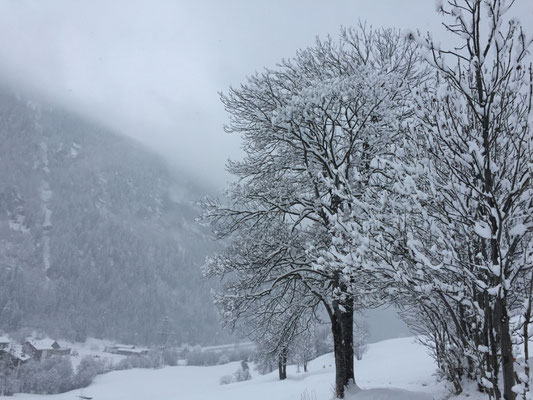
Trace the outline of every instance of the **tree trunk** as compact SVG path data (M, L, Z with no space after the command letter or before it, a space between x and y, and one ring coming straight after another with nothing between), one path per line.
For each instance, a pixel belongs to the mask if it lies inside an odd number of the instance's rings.
M332 332L334 348L335 368L335 390L337 398L344 398L345 377L346 373L344 363L345 361L343 357L341 344L342 342L341 327L339 313L335 309L335 313L332 318Z
M287 354L286 350L283 350L279 356L278 359L278 365L279 379L281 380L285 380L287 376L286 374Z
M497 399L501 399L501 394L499 386L499 374L498 347L497 332L498 328L495 324L494 310L487 292L486 291L483 295L484 321L483 330L484 340L483 344L490 350L485 354L486 366L486 371L493 386L492 389L486 389L485 391L491 396L493 396Z
M532 311L533 282L533 274L530 278L529 288L528 305L524 316L525 320L523 328L523 344L525 364L524 367L524 372L526 376L526 382L523 382L525 389L525 393L528 393L530 389L530 377L529 354L529 327L531 323Z
M353 301L350 297L350 300L344 305L346 312L341 313L341 324L343 341L344 349L344 354L346 369L346 380L347 384L355 384L354 365L354 345L353 330L354 316Z
M505 299L505 295L503 298L498 297L496 301L496 310L495 314L499 320L495 321L500 325L500 346L502 361L503 391L503 396L504 400L515 400L516 396L512 389L515 384L514 361L512 353L512 341L510 333L509 318L507 312L507 308Z
M335 366L336 370L335 383L336 398L344 398L345 388L349 385L355 383L354 375L353 344L353 299L350 298L349 301L343 302L350 305L343 305L344 311L341 308L341 304L337 301L333 302L333 315L331 315L332 331L334 346Z

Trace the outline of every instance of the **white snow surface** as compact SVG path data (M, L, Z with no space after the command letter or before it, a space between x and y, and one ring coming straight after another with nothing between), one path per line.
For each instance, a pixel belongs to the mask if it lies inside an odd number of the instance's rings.
M82 357L91 356L101 360L104 360L113 365L117 364L122 360L126 358L126 356L117 354L113 354L105 351L106 347L115 345L115 343L111 341L90 338L84 343L61 341L59 344L63 347L69 347L72 349L70 359L74 369L80 364Z
M93 383L87 388L56 395L41 395L17 394L13 399L26 400L65 400L85 396L98 400L148 400L153 399L176 400L298 400L305 398L316 400L329 400L333 398L334 370L333 354L327 354L312 361L309 365L307 373L297 373L295 365L288 367L288 378L284 381L278 381L277 372L262 376L252 369L252 380L220 386L220 378L235 372L241 364L237 362L209 367L180 366L163 368L158 370L138 369L111 372L97 377ZM434 377L435 364L422 345L418 344L414 338L403 338L384 341L369 345L368 351L361 361L355 361L357 387L350 388L346 396L346 400L421 400L442 399L449 395L443 383L437 383ZM478 399L475 395L468 399Z

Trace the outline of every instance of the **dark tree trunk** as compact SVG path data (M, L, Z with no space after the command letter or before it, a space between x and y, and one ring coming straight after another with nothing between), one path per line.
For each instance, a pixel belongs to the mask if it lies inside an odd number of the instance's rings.
M278 365L279 379L284 381L287 377L286 373L287 355L287 351L284 349L281 353L278 358Z
M335 368L335 390L337 398L344 398L345 377L346 373L344 363L345 361L343 357L342 350L343 350L341 345L342 341L340 318L339 313L335 309L335 313L332 318L332 332L334 348Z
M514 361L512 353L512 339L510 333L509 318L507 314L507 309L505 300L505 296L502 298L499 297L496 301L496 310L495 314L498 319L496 322L500 325L500 346L502 361L503 393L504 400L515 400L516 396L512 389L515 384Z
M331 315L332 331L334 346L335 365L336 369L335 388L337 398L344 398L345 388L349 385L355 383L354 375L353 344L353 301L351 298L343 303L344 312L341 308L341 304L336 301L333 304L333 315Z
M354 368L354 351L353 328L354 318L353 301L351 300L344 305L346 312L341 313L341 324L343 341L344 349L344 354L346 369L346 380L347 384L351 384L355 383Z
M525 317L525 322L523 328L523 335L524 341L523 345L525 362L525 367L524 372L527 378L525 383L523 382L525 386L525 392L528 393L530 389L530 366L528 361L529 359L529 328L531 323L532 311L533 282L533 276L531 276L530 279L529 289L528 304L524 317Z
M498 359L498 329L495 317L493 312L492 312L489 300L487 298L487 305L488 311L486 315L488 329L488 333L490 345L490 360L492 367L489 371L491 373L492 377L491 381L493 385L493 393L496 399L500 399L501 395L498 381L499 377L499 367L500 367Z
M480 336L479 344L480 344L490 350L485 353L485 372L488 374L487 377L493 385L492 390L481 385L481 391L486 393L490 396L500 400L501 396L498 383L499 375L498 346L496 338L497 334L496 329L494 326L494 315L490 299L487 292L484 292L479 295L479 303L484 311L484 319Z

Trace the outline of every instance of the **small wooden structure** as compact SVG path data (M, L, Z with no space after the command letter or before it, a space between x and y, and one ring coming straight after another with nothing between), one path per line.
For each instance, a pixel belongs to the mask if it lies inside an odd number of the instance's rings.
M0 350L3 349L5 349L9 347L10 341L7 337L3 336L0 336Z
M27 355L24 351L23 346L19 345L12 345L9 347L0 349L0 360L7 361L9 366L16 368L24 363L29 360L31 360L31 356Z
M57 341L49 339L45 340L39 340L29 341L25 343L24 348L25 353L31 355L32 358L39 361L49 358L53 356L58 356L69 355L71 350L70 348L65 348L60 346Z
M129 356L137 356L144 355L148 354L149 350L145 348L139 348L133 345L116 344L112 346L106 346L105 351L109 353L122 355Z

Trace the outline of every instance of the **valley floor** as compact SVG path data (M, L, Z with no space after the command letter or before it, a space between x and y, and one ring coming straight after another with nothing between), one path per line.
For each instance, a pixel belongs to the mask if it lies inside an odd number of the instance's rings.
M157 370L139 369L112 372L97 377L89 387L57 395L38 395L18 394L13 398L19 400L71 400L83 396L97 400L279 400L328 400L333 398L334 368L333 356L329 354L318 358L310 363L307 373L297 373L295 365L288 368L288 379L284 381L277 380L277 372L262 376L252 370L253 378L249 381L224 385L219 384L220 377L234 373L239 367L239 362L210 367L195 367L189 366L168 367ZM450 398L444 383L437 383L433 375L435 368L434 362L427 354L425 349L412 338L402 338L383 341L370 345L363 359L356 362L356 380L360 389L352 389L346 398L350 400L425 400ZM468 400L483 399L481 395L472 392Z

